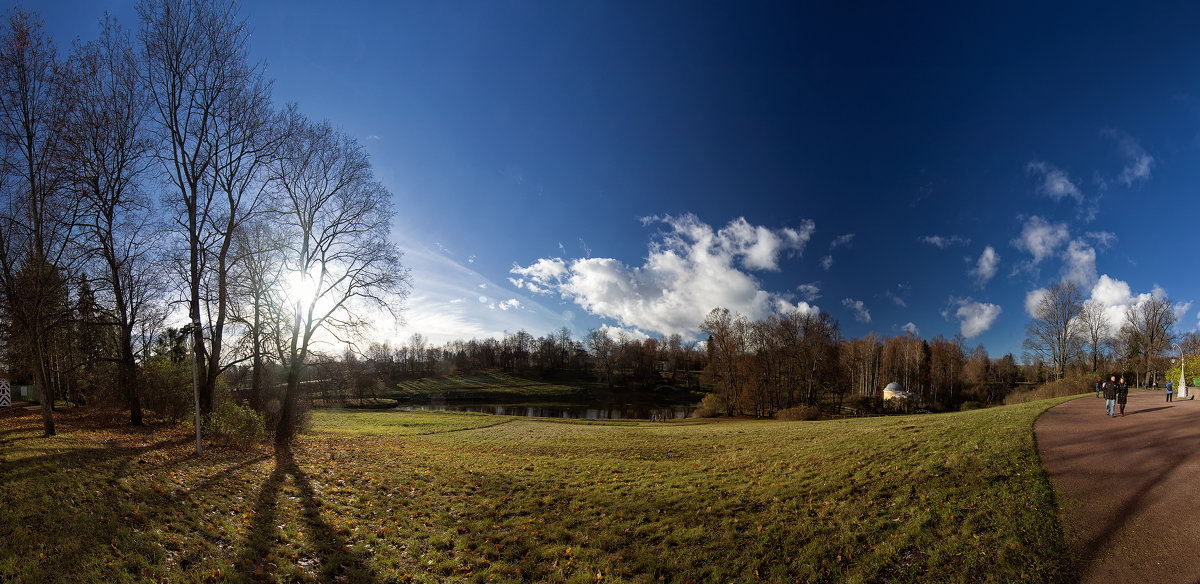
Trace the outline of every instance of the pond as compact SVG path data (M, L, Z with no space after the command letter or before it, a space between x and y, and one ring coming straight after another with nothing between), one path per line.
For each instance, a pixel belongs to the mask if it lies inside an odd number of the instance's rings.
M629 404L583 405L476 404L444 404L434 403L427 405L408 405L398 408L407 411L450 411L483 413L506 416L536 417L570 419L615 420L621 419L632 420L650 420L687 419L697 407L693 405Z

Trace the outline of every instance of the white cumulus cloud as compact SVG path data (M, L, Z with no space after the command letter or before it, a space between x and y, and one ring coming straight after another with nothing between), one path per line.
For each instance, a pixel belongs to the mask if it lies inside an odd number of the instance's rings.
M909 322L901 327L901 330L908 334L910 334L915 337L919 337L920 333L919 328L913 322Z
M820 311L819 307L810 304L804 301L794 304L781 298L776 300L776 312L783 314L784 313L796 312L802 314L810 314L817 315Z
M513 265L513 284L535 292L558 294L595 315L614 319L623 326L666 334L694 334L709 311L716 307L724 307L753 319L766 317L778 304L780 297L764 290L750 272L756 270L777 270L780 255L802 253L815 228L810 220L795 228L773 229L752 225L740 217L716 231L690 213L682 216L647 217L642 220L645 225L662 224L665 228L649 246L649 253L643 265L632 266L613 258L584 258L567 261L557 258L542 258L528 266Z
M1037 318L1036 312L1039 304L1048 292L1049 291L1044 288L1029 291L1026 295L1024 306L1027 314L1032 318Z
M973 338L989 330L1003 310L999 305L974 301L971 297L962 299L952 299L952 308L955 307L953 314L960 322L960 332L967 339Z
M1088 301L1100 305L1108 322L1111 336L1117 334L1126 319L1126 313L1129 307L1139 307L1152 298L1164 298L1168 295L1162 287L1155 286L1148 292L1134 294L1128 283L1105 274L1099 277L1091 290ZM1192 304L1188 303L1175 303L1172 308L1177 316L1185 314Z
M599 327L607 332L609 337L615 340L619 340L623 338L625 340L641 342L650 338L650 336L644 332L635 328L617 327L606 324Z
M1020 238L1013 241L1013 245L1019 249L1028 253L1032 256L1032 263L1036 265L1048 257L1052 257L1056 252L1069 238L1069 231L1066 223L1051 223L1037 216L1032 216L1023 226Z
M1096 253L1094 249L1081 240L1072 240L1063 254L1064 263L1062 269L1062 278L1064 282L1074 282L1083 290L1088 289L1094 285L1097 280Z

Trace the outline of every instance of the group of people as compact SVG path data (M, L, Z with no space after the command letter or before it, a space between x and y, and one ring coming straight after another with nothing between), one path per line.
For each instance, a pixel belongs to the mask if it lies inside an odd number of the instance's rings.
M1100 398L1102 392L1106 401L1106 412L1110 417L1123 416L1128 396L1128 387L1123 376L1119 379L1114 375L1106 382L1099 378L1095 382L1096 397ZM1166 402L1173 402L1174 387L1172 382L1168 382L1166 386ZM1157 388L1157 382L1152 386ZM1119 405L1119 414L1117 410Z
M1106 403L1106 412L1110 417L1123 416L1128 396L1128 387L1123 376L1119 381L1114 374L1109 381L1104 381L1097 379L1096 384L1097 398L1103 393Z

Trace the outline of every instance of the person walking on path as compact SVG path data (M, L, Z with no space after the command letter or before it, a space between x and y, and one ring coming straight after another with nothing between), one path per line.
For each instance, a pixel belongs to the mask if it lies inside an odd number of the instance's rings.
M1103 392L1106 403L1106 413L1111 417L1115 417L1117 384L1115 374L1111 379L1103 384Z
M1102 380L1098 377L1095 383L1096 398L1100 398L1102 386Z
M1173 400L1173 393L1174 395L1173 386L1173 382L1168 381L1166 387L1166 402L1171 403Z
M1123 417L1128 395L1128 389L1123 376L1117 384L1116 400L1120 410L1120 416Z

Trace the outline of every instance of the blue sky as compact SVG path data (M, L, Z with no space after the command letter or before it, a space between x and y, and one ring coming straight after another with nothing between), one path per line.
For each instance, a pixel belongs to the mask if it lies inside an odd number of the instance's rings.
M703 315L717 303L758 318L785 307L827 310L848 337L901 334L909 327L924 337L963 335L995 356L1020 352L1029 300L1051 283L1072 279L1117 318L1129 304L1159 293L1176 302L1179 333L1198 329L1200 287L1194 261L1200 238L1200 9L1189 3L929 3L922 7L727 3L250 1L241 8L253 28L252 54L266 63L278 104L292 101L313 118L326 118L367 145L378 175L395 196L395 240L406 252L414 283L403 328L383 333L401 341L415 331L435 340L495 336L523 328L536 336L565 325L579 334L604 325L649 333L695 335ZM94 38L96 21L106 8L128 27L137 27L131 2L26 3L42 15L63 51L72 37Z

